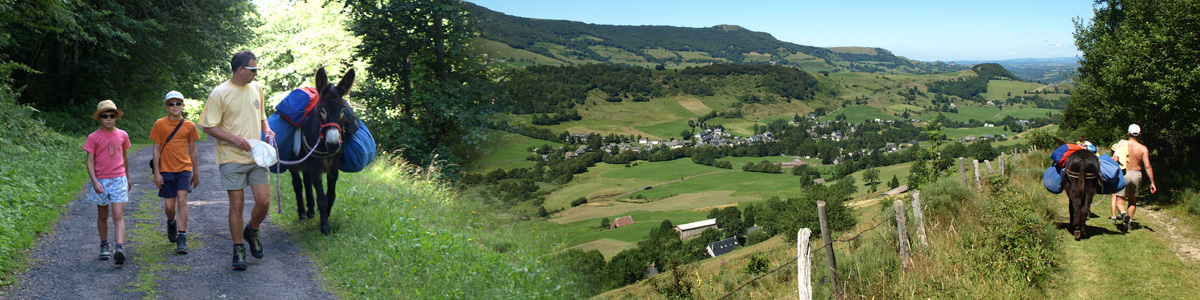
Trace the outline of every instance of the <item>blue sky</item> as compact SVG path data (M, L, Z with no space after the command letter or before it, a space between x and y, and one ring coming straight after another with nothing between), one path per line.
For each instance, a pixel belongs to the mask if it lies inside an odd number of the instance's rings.
M596 1L560 0L467 0L493 10L520 17L579 21L587 23L615 25L664 25L686 27L708 27L720 24L738 25L753 31L766 32L781 40L798 44L824 47L855 46L886 48L897 55L924 61L989 60L1025 58L1073 57L1081 54L1073 43L1074 19L1081 18L1088 23L1093 15L1093 0L927 1L878 1L874 0L816 1L722 1L700 0L689 1L619 0Z

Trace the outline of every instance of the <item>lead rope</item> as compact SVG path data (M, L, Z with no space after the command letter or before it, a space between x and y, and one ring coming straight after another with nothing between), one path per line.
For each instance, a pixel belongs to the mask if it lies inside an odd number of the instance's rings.
M310 151L301 159L293 161L289 161L279 160L276 167L277 175L275 176L276 180L277 210L278 214L282 214L282 202L280 177L282 172L282 165L293 165L301 163L311 156L315 150L315 147L311 147ZM270 139L271 146L279 153L279 150L275 139L272 135ZM323 139L321 136L316 143L320 143Z

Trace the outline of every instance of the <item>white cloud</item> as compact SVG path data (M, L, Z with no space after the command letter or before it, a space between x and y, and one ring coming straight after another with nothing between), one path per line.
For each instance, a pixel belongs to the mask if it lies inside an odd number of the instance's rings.
M1053 45L1051 46L1053 47L1061 47L1064 45L1061 43L1057 43Z

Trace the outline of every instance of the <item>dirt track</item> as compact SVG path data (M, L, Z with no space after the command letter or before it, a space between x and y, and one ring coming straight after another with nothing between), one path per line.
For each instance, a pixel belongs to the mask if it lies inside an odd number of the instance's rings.
M318 277L308 256L287 239L287 234L278 229L272 222L295 222L294 218L276 219L279 215L271 215L260 229L265 254L262 260L247 255L248 271L231 271L232 244L227 223L228 197L220 187L215 155L215 141L211 139L199 143L201 183L189 197L189 255L175 255L175 245L166 240L162 199L157 197L146 161L150 159L150 146L131 153L133 190L126 208L127 244L126 249L133 257L123 266L116 266L112 260L102 261L97 259L99 243L96 231L96 207L83 202L83 188L58 221L52 234L40 237L30 253L31 264L16 286L0 294L1 299L123 299L153 297L169 299L332 299L333 295L325 291L323 281ZM247 188L244 212L247 222L253 204L251 191ZM152 234L135 235L135 226L151 229ZM142 285L135 287L139 274L143 274ZM110 224L110 242L116 237ZM271 210L275 212L277 203L273 200Z

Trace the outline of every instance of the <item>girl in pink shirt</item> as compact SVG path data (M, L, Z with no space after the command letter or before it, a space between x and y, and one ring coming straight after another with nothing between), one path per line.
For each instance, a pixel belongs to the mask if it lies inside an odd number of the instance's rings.
M131 256L124 251L125 229L123 218L125 205L129 200L128 195L132 185L127 179L129 168L127 151L131 145L127 132L115 127L115 123L123 114L110 99L100 102L92 118L100 122L101 127L89 135L84 146L87 156L86 165L90 180L87 202L97 205L97 227L101 242L99 260L107 260L111 255L117 265L122 265ZM112 219L116 237L115 253L111 250L108 240L108 221L110 203Z

